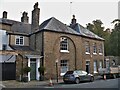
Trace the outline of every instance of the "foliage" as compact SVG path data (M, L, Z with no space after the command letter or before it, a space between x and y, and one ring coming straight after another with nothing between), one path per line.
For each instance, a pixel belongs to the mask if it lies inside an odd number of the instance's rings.
M101 20L95 20L91 23L93 24L89 23L87 25L87 29L88 29L99 36L105 39L104 45L105 49L104 47L105 51L105 55L108 55L109 53L109 45L108 47L109 43L110 33L106 31L104 31L104 27L102 26L103 24Z
M31 68L29 67L25 67L24 69L23 67L23 72L26 73L30 72L31 70Z
M41 74L42 73L45 71L45 67L41 66L38 68L38 70Z
M119 56L120 56L120 19L116 19L112 22L114 25L114 29L112 33L111 32L110 40L110 44L111 42L110 47L110 55Z
M105 49L104 47L105 53L105 55L120 56L120 19L116 19L112 21L112 24L114 24L114 30L113 28L112 33L110 33L106 31L104 31L104 27L102 27L102 23L103 24L100 20L94 20L91 25L91 23L88 23L87 25L87 29L91 30L92 32L105 39L104 45Z

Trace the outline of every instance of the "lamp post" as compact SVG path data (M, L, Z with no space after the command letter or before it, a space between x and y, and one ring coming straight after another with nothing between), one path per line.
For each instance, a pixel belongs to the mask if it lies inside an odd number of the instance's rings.
M58 60L56 60L56 72L57 84L58 82Z

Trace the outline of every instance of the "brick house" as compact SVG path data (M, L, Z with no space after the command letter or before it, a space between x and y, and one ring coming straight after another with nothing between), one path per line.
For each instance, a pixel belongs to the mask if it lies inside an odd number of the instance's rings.
M25 67L26 65L32 68L31 72L28 73L29 81L32 80L39 80L39 74L38 69L41 65L45 67L46 69L44 73L44 75L47 79L51 78L49 77L56 78L56 66L57 64L58 74L59 77L64 74L67 70L71 70L80 69L87 71L89 73L97 73L98 69L98 68L102 68L104 63L104 39L96 35L76 22L75 16L73 14L73 19L71 20L71 24L68 26L57 19L53 17L45 21L39 25L39 17L40 9L38 8L38 4L37 2L34 6L34 10L32 12L32 23L30 24L28 23L29 17L28 17L26 12L24 12L20 22L12 20L7 19L7 12L3 12L3 18L0 19L0 28L1 33L5 33L5 35L1 34L7 37L7 41L6 43L2 42L1 45L1 60L5 61L6 59L2 56L7 55L12 55L15 57L12 61L16 63L15 68L16 79L18 79L21 75L21 68ZM4 42L4 38L1 37ZM13 58L10 58L8 61Z

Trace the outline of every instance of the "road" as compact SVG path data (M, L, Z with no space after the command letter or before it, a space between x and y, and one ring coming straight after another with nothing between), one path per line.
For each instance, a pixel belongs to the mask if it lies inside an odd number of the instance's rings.
M52 88L82 88L80 89L84 88L88 89L87 88L89 89L90 88L102 88L100 89L104 88L108 89L106 88L115 88L112 90L115 90L120 87L120 78L115 78L117 79L113 79L101 80L96 80L93 82L82 82L78 84L66 84L62 82L64 81L58 81L61 83L54 83L54 85L52 86L47 85L50 83L46 81L41 82L39 81L33 81L26 83L20 82L14 81L16 80L12 81L4 81L3 84L1 82L0 87L5 88L17 88L15 89L20 88L25 88L25 89L29 88L33 89L32 88L40 89L38 88L49 88L47 89Z
M101 80L97 80L93 82L83 82L79 84L67 84L61 83L57 85L55 85L52 87L44 87L47 88L119 88L120 86L120 77L119 79L117 79L119 78L115 79Z

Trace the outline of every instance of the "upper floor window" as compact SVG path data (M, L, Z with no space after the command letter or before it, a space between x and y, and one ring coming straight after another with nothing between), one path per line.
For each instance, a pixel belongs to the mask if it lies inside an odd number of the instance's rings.
M67 38L63 38L62 36L60 43L60 51L62 52L66 52L67 51L68 53L68 39Z
M85 43L85 52L86 54L90 54L90 44L87 40Z
M93 43L93 54L97 54L97 47L96 43Z
M7 45L5 44L2 45L2 50L7 50Z
M103 52L103 48L101 43L99 46L99 54L102 54Z
M18 45L24 45L24 37L22 36L16 36L15 39L16 40L15 44Z

